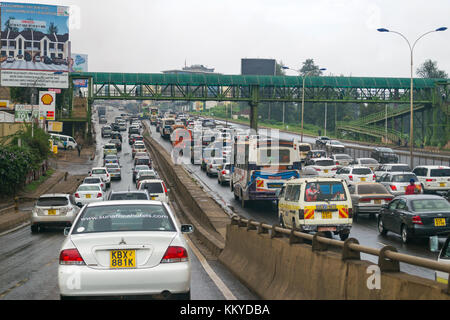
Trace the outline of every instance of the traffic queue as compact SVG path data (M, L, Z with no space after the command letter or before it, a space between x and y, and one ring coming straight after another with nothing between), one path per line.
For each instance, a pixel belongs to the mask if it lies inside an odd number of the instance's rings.
M31 222L31 233L37 233L49 226L64 226L65 239L59 253L58 282L61 299L76 299L118 297L147 297L161 299L190 299L191 265L186 241L182 233L191 233L194 228L190 225L180 225L169 203L169 191L165 183L153 166L152 158L144 142L142 122L130 116L129 125L124 117L117 117L112 125L105 122L101 131L102 143L102 157L97 166L92 167L74 194L50 194L41 196L34 207ZM131 174L126 180L133 182L120 190L115 186L122 185L126 174ZM123 162L127 162L132 168L131 172L122 172ZM123 134L128 129L128 135ZM73 279L75 273L78 279Z

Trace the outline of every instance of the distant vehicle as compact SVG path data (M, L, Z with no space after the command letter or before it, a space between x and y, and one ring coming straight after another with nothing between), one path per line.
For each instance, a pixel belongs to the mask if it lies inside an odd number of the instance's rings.
M349 192L350 192L354 211L353 220L356 221L361 213L369 213L372 217L381 210L382 205L389 203L394 197L393 195L389 193L384 186L379 183L365 182L360 182L352 185L348 186Z
M129 200L151 200L147 190L143 190L139 191L111 191L111 192L108 197L108 201Z
M377 177L378 178L385 173L390 172L410 172L412 171L410 167L406 164L402 164L396 163L394 164L383 164L378 167L374 172Z
M336 166L337 164L339 167L343 167L348 166L353 162L353 158L347 154L343 153L339 153L341 154L334 154L329 157L335 162Z
M111 139L109 142L109 143L114 144L115 144L117 150L120 151L122 150L122 144L120 140L118 139Z
M328 154L343 153L345 152L345 146L340 142L336 140L331 140L326 142L325 147L328 153Z
M380 147L378 147L373 150L370 156L377 161L382 164L387 163L398 163L399 159L399 158L394 152L391 148Z
M89 176L92 177L99 177L106 183L106 187L109 188L111 184L111 178L109 172L108 172L106 167L96 167L91 169L93 170L89 172Z
M100 185L94 184L83 184L79 186L74 195L75 201L77 205L81 207L86 204L88 204L94 202L104 201L105 200L105 196L103 191Z
M99 118L99 123L102 124L106 124L107 122L107 121L106 117L103 117L103 116Z
M175 124L175 120L172 118L164 118L166 119L162 119L161 125L160 132L161 137L165 139L170 138L171 132L171 127Z
M305 160L305 164L308 165L312 163L311 160L317 158L326 158L327 156L327 155L326 151L322 150L312 150L308 152Z
M132 178L134 183L136 181L136 177L139 171L144 170L151 170L149 166L147 165L136 165L133 169L133 176Z
M326 143L331 140L329 137L323 136L319 136L318 138L317 136L315 143L316 147L321 148L321 147L325 147Z
M70 226L79 212L79 208L77 206L73 197L68 194L46 194L40 196L32 210L31 217L31 231L35 233L39 232L42 226Z
M308 143L299 143L298 147L301 161L304 162L305 162L308 154L311 149L312 149L310 144Z
M310 167L317 171L318 175L322 177L333 177L336 173L338 169L337 165L335 165L334 161L330 158L314 158L309 161L308 167Z
M378 217L378 230L381 235L386 235L388 231L401 235L402 242L407 243L413 238L427 238L431 236L446 236L450 234L450 224L447 222L450 221L450 203L442 197L435 195L405 195L396 197L388 205L383 205Z
M225 162L224 158L220 157L221 158L211 158L206 168L206 174L208 177L217 176L219 171L221 171L223 168Z
M137 190L147 190L151 198L151 200L155 200L167 203L169 202L168 191L165 184L162 180L158 179L152 179L150 180L142 180L139 185L139 189Z
M104 106L98 106L97 111L98 109L98 115L99 117L106 116L106 107Z
M381 176L378 180L379 183L383 184L390 193L394 195L401 195L405 194L407 188L410 183L411 178L415 183L416 193L418 194L422 193L422 188L419 181L417 177L414 173L410 172L387 172Z
M108 125L103 127L102 126L101 133L102 138L106 138L111 136L112 130L111 126Z
M103 146L103 158L104 158L108 155L116 155L117 157L117 152L116 145L112 143L108 143Z
M374 159L372 158L356 158L353 162L352 164L355 165L362 166L370 168L374 173L377 168L378 168L380 164Z
M43 61L44 63L48 65L51 64L52 64L52 60L47 56L44 56Z
M89 177L91 176L87 177L83 180L82 184L96 184L100 185L103 191L106 191L106 183L99 177Z
M231 164L228 163L224 165L223 169L218 171L218 184L223 185L230 182L231 174L230 169L231 171Z
M349 185L360 182L375 182L376 178L372 170L366 167L350 166L348 167L342 167L337 170L335 176L337 178L345 180L347 183Z
M122 179L121 174L121 168L119 164L115 163L108 163L104 165L107 169L111 177L111 179L115 179L120 180Z
M450 190L450 167L446 166L417 166L413 171L416 175L422 185L423 193L444 192Z
M51 133L50 136L51 138L58 147L59 148L64 149L64 143L66 147L69 151L70 150L77 148L77 143L73 137L65 135Z

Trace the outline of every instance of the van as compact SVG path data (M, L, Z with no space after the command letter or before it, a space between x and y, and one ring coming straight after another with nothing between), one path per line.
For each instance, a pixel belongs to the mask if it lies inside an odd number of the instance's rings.
M342 241L346 240L349 235L353 220L353 210L351 198L347 185L343 180L334 178L314 177L308 178L292 179L287 181L279 193L278 206L278 215L281 226L289 228L295 227L302 232L323 232L330 238L332 234L339 235Z
M77 148L77 143L73 137L65 135L55 134L51 133L50 135L55 144L57 144L58 148L64 149L64 142L66 142L66 147L69 151L70 150Z
M423 193L433 193L438 191L443 192L450 190L450 167L446 166L432 165L425 166L419 166L413 169L413 173L417 176L422 187Z

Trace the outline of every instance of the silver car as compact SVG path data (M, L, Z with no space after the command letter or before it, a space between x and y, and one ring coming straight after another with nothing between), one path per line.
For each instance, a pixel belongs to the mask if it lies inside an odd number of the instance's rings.
M231 176L230 172L231 168L231 163L230 165L229 163L224 165L223 169L218 171L218 183L222 185L223 185L230 182L230 178Z
M212 158L206 167L206 173L208 177L215 176L217 176L219 171L223 169L224 165L225 162L223 158Z
M404 195L409 184L411 179L415 180L416 188L416 193L422 193L421 185L417 177L414 173L410 172L389 172L391 173L386 173L379 178L378 181L385 186L386 189L392 194L396 196L400 195Z
M47 194L39 197L32 211L31 218L31 231L35 233L39 232L42 226L70 226L79 212L79 209L75 202L74 198L68 194Z

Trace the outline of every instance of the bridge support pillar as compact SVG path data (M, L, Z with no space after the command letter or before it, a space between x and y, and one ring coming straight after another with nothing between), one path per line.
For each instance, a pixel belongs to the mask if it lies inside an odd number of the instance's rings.
M257 134L258 130L258 113L259 93L259 86L251 86L251 101L249 102L250 108L250 129L254 130Z

